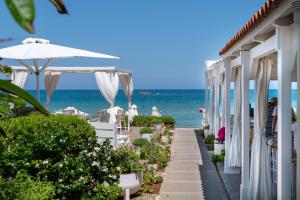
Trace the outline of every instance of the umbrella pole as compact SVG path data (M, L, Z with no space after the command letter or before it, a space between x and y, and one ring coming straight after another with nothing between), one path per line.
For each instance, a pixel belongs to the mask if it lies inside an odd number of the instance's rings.
M40 92L39 77L39 73L37 73L39 72L35 73L36 77L36 97L39 102L40 102Z

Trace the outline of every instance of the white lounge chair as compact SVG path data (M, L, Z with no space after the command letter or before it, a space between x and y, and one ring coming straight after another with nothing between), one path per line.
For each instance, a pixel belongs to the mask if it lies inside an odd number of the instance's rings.
M99 143L103 142L105 139L109 139L111 143L114 147L117 145L117 141L116 126L115 124L106 123L98 121L89 121L89 122L95 129L97 138Z
M121 174L120 177L120 181L119 186L122 188L124 197L125 200L130 200L130 195L134 194L140 190L142 183L142 175L140 176L136 173L133 173L129 174Z

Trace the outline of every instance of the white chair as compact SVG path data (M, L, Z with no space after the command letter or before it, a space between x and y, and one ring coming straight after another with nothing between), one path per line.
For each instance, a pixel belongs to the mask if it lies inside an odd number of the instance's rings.
M103 142L105 139L109 139L111 143L115 148L117 144L116 124L105 123L98 121L92 121L94 122L89 121L89 122L95 129L96 135L99 143Z
M120 181L119 186L122 188L124 197L125 200L130 200L130 195L134 194L140 190L142 183L142 175L139 176L137 173L133 173L129 174L121 174L120 177Z

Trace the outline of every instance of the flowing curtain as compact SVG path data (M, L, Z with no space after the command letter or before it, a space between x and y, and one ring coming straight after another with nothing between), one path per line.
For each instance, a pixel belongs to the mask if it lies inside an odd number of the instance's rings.
M46 98L46 106L48 109L51 99L51 97L56 87L61 75L61 72L53 72L47 71L45 72L45 76L44 80L45 82Z
M115 98L117 94L119 87L119 78L118 73L114 72L95 72L96 81L99 89L101 93L107 102L108 104L109 102L110 107L113 107L115 102Z
M258 68L258 72L256 77L255 98L254 126L254 137L252 142L251 151L250 177L249 193L250 199L271 199L271 179L270 164L270 160L267 149L267 145L264 141L264 130L267 118L268 94L269 85L270 81L272 65L272 61L268 58L264 58L260 63L260 67Z
M128 99L128 103L130 107L131 105L133 89L132 75L130 74L121 74L123 73L119 74L119 78L124 92Z
M214 80L212 77L209 81L210 89L210 101L209 120L210 118L209 123L210 131L213 132L214 126Z
M241 67L238 67L236 73L236 78L234 88L234 124L232 134L231 143L229 153L229 166L232 167L240 167L241 165L241 107L242 101L241 103L242 98L241 93L242 95L241 78Z
M20 87L21 88L23 88L24 87L28 76L28 72L26 71L13 70L11 77L12 83Z
M225 88L226 90L225 85L225 74L222 75L221 86L221 118L220 127L225 127Z
M215 119L214 117L214 127L215 131L214 129L215 138L219 137L218 136L218 132L220 124L219 125L220 121L220 114L219 110L220 102L220 89L219 78L216 78L214 93L215 91L215 100L214 115Z

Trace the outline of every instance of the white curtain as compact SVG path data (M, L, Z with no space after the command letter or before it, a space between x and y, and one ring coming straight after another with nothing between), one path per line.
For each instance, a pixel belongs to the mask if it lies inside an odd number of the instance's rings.
M221 86L221 118L220 127L225 127L225 88L226 90L225 85L225 74L222 75Z
M128 99L128 103L130 107L131 105L133 89L133 85L132 76L131 74L124 74L120 73L119 76L120 81L124 92Z
M115 102L115 98L117 94L119 87L119 77L117 72L95 72L96 81L99 89L101 93L107 102L108 104L109 102L110 107L113 107Z
M48 108L49 105L51 100L51 97L56 87L61 75L61 72L51 72L47 71L45 72L45 76L44 80L45 82L46 98L46 107Z
M209 123L210 131L213 132L214 128L214 88L215 90L214 85L214 79L211 77L210 81L209 79L210 95L210 103L209 118Z
M214 130L215 138L219 137L218 136L218 132L220 125L220 113L219 109L220 105L220 90L219 77L215 79L216 83L215 81L215 87L214 92L215 90L215 99L214 116Z
M20 87L21 88L23 88L24 87L28 76L28 72L26 71L13 70L11 77L12 83Z
M238 67L236 71L236 78L234 86L234 124L232 134L231 143L229 153L229 166L232 167L240 167L241 165L241 110L242 98L241 93L242 95L241 78L241 67Z
M267 149L267 145L264 141L264 130L267 118L268 108L268 93L271 74L272 64L273 66L272 60L268 58L264 58L260 63L260 67L258 68L258 72L256 77L255 100L254 125L254 137L252 142L251 151L250 177L249 193L250 199L271 199L271 179L270 164L270 160Z

